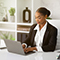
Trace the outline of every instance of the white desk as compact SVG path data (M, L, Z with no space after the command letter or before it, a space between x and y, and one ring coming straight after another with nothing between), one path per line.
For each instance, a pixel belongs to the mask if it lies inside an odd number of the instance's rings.
M39 52L36 53L24 56L25 55L20 55L12 53L9 53L6 49L4 50L0 50L0 60L56 60L56 55L57 57L56 52L45 52L41 53L43 52L37 53Z

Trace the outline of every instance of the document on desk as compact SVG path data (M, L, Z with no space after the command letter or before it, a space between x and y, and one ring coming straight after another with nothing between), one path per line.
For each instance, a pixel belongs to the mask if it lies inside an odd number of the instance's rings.
M0 49L6 49L8 47L1 47Z
M0 49L5 49L6 47L4 40L1 40L0 47Z
M0 49L6 49L6 46L2 45L0 45Z

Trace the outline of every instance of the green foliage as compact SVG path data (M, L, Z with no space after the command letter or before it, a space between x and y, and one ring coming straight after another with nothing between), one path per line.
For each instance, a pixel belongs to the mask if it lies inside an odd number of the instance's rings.
M11 7L9 11L10 15L13 16L14 16L15 10L16 9Z
M10 36L9 32L7 33L8 32L4 33L1 32L2 36L0 36L1 39L6 39L15 40L15 38L13 38L12 33Z
M52 19L53 18L47 17L47 19L52 20Z
M11 40L15 40L15 38L13 38L12 33L9 38Z

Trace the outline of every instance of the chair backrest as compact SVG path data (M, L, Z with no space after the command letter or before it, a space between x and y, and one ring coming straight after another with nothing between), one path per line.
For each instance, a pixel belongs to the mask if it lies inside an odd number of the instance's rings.
M47 20L47 21L58 29L57 41L56 49L60 49L60 20Z

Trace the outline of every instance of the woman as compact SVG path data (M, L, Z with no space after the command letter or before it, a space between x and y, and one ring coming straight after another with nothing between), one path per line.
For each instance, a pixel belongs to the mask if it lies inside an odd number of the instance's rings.
M38 9L35 14L35 19L37 23L37 24L32 25L30 30L29 35L25 41L23 45L22 43L22 47L23 47L25 52L33 51L34 50L39 51L43 51L47 52L50 51L54 51L56 46L57 38L57 29L46 21L46 18L50 15L50 11L47 9L43 7L42 7ZM32 47L27 47L27 46L31 46Z

